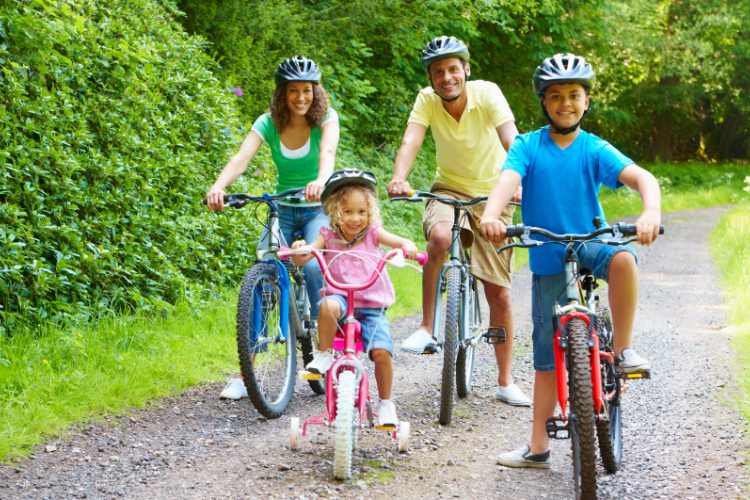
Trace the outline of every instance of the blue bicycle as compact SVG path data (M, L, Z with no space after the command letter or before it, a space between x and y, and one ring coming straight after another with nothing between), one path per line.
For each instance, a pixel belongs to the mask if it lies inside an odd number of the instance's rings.
M303 273L289 261L277 259L279 248L288 246L280 229L280 215L277 201L282 199L296 204L302 200L305 188L296 188L277 194L266 194L259 196L244 194L232 194L224 196L224 202L228 207L241 208L250 203L265 204L268 208L266 227L268 231L268 247L258 251L256 262L245 275L239 294L237 310L237 340L241 373L251 401L255 408L267 418L279 418L291 402L295 384L298 348L304 365L312 361L316 335L316 325L309 319L309 301ZM319 380L307 380L315 394L325 394L325 385Z

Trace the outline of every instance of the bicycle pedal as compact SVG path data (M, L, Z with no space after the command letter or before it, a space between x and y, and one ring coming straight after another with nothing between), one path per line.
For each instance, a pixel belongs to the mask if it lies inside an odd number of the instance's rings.
M560 417L553 417L546 420L546 430L549 438L554 439L570 439L570 433L569 422L564 423Z
M440 354L441 350L440 347L435 344L428 344L425 348L422 354L432 355L433 354Z
M307 371L301 371L300 370L299 375L301 379L310 380L322 380L324 377L324 375Z
M621 376L622 378L627 380L638 379L649 379L651 378L651 374L650 370L638 373L622 373Z
M489 327L487 331L482 336L484 340L487 344L501 344L505 343L507 339L507 335L506 331L504 327Z
M394 425L389 425L383 426L377 425L376 424L375 429L378 430L392 431L396 429L396 426Z

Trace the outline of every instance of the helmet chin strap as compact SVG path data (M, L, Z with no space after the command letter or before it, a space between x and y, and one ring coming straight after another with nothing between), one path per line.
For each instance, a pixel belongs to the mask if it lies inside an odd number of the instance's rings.
M543 114L548 120L550 124L550 128L555 134L566 135L571 133L578 129L581 123L591 108L585 110L581 118L577 123L572 126L568 128L562 129L556 127L553 121L542 103Z

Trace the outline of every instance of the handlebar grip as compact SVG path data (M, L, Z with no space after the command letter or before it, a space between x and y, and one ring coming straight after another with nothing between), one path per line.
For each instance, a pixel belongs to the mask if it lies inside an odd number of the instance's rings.
M427 251L417 253L414 259L410 259L416 262L420 265L422 266L427 262L428 258ZM407 255L406 250L402 248L402 252L405 258L409 259Z
M620 223L617 225L621 233L625 236L637 236L637 231L635 224L628 224ZM664 234L664 226L660 224L659 231L659 235Z
M513 226L507 226L506 229L506 238L515 237L519 237L523 235L524 231L524 226L522 225L517 225Z

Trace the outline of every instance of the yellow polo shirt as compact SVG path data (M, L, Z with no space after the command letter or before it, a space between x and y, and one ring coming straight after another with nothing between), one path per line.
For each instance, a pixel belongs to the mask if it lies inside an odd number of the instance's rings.
M492 82L480 81L469 81L467 85L467 105L458 123L445 109L441 99L431 87L420 90L409 119L410 123L418 123L431 128L436 148L437 167L435 181L444 183L474 196L487 196L496 182L507 154L496 132L497 127L514 119L511 109L498 86Z

